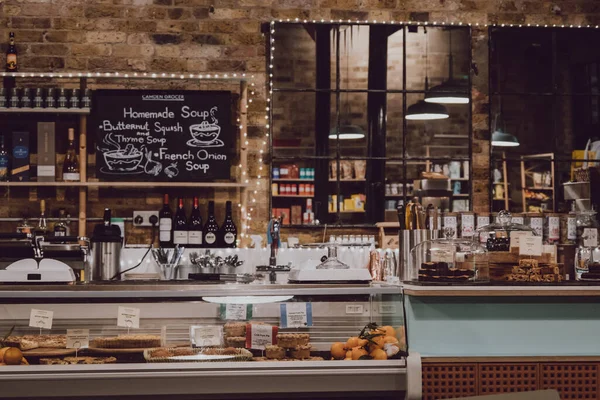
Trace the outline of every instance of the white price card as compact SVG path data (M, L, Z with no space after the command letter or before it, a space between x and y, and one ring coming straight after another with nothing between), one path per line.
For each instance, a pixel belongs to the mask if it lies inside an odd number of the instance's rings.
M89 329L68 329L66 335L66 348L71 348L78 349L89 348Z
M313 323L312 318L312 303L281 303L280 308L281 328L295 328L312 326Z
M118 306L118 313L117 326L121 327L130 328L139 328L140 316L140 309L138 308Z
M348 304L344 307L346 307L346 314L363 314L364 310L364 308L362 304Z
M251 306L247 304L221 304L221 318L228 321L245 321L249 319L249 311L248 311Z
M583 243L585 247L597 247L598 245L598 230L595 228L584 228L582 237L583 239Z
M53 311L42 310L36 309L31 309L30 316L29 326L37 328L50 329L52 328L53 318Z
M260 350L264 350L267 345L272 345L274 341L273 340L273 327L269 325L258 325L252 324L250 328L250 348Z
M532 232L526 231L512 231L514 232L510 232L510 248L519 248L520 246L521 238L527 237L533 235Z
M205 326L190 326L190 338L194 346L198 347L223 346L223 327L218 325L212 326L209 325Z
M519 250L519 254L522 255L537 256L541 256L543 247L542 242L542 237L538 236L528 236L524 237L521 237L520 241Z

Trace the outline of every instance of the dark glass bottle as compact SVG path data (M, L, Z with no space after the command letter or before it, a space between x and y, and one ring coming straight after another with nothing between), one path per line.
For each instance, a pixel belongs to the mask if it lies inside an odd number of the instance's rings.
M232 205L231 201L226 201L226 214L225 219L221 227L220 235L219 236L222 247L229 248L235 248L237 245L237 228L233 220L232 215Z
M171 210L169 206L169 197L167 193L164 196L163 208L159 211L159 243L161 247L170 247L173 245L172 234L172 228L173 216Z
M54 225L54 236L68 236L68 227L65 221L65 210L60 208L59 213L59 218L58 222Z
M189 222L188 227L188 247L193 248L197 248L202 246L203 240L203 223L199 208L199 204L198 197L194 197L193 204L193 208L191 213Z
M9 156L7 151L5 147L4 136L0 135L0 181L9 181Z
M209 248L215 248L219 245L218 241L219 227L216 221L214 213L214 201L210 201L208 207L208 212L207 221L203 229L203 239L204 247Z
M14 72L18 71L17 54L17 50L15 44L15 37L14 32L9 32L9 44L6 53L6 72Z
M188 244L188 230L187 219L184 207L184 203L183 198L180 197L178 203L178 208L177 208L173 223L173 243L176 245L184 245L184 246Z

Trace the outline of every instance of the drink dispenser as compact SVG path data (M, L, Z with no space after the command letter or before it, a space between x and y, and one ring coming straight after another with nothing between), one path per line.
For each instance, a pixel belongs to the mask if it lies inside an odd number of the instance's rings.
M95 226L91 240L92 256L92 261L90 265L91 274L86 274L86 279L90 279L94 281L106 281L114 279L120 280L120 259L123 240L119 226L111 224L111 210L107 208L104 212L104 222Z

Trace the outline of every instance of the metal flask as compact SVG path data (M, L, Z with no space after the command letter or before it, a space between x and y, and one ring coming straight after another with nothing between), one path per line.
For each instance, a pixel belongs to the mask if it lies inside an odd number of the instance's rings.
M104 223L95 226L93 235L91 239L91 260L90 269L91 274L86 274L86 276L90 276L92 281L107 281L113 279L120 280L120 259L123 240L119 226L110 224L110 209L105 209Z

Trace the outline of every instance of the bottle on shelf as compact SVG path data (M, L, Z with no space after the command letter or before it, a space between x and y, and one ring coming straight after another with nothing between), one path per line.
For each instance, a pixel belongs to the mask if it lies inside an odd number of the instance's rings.
M173 244L178 245L188 245L188 228L187 219L184 207L184 202L181 196L178 201L178 206L175 215L173 223Z
M35 229L34 233L38 236L42 236L47 235L48 231L47 221L45 216L46 210L46 204L44 199L40 200L40 214L37 227Z
M193 199L193 206L190 217L188 225L188 247L193 248L198 248L202 246L203 235L202 231L203 227L203 223L199 208L199 201L197 195Z
M9 180L9 157L5 147L4 137L2 134L0 137L0 181L4 182Z
M217 240L217 236L219 232L219 227L216 221L214 213L214 201L209 201L208 210L208 214L206 223L203 229L203 239L204 247L209 248L216 248L219 244Z
M64 208L59 210L59 215L57 223L54 226L54 236L67 236L69 235L68 231L68 227L65 220L66 216L65 217L65 212Z
M172 228L173 216L171 210L169 206L169 198L168 194L164 194L164 199L163 206L159 213L159 243L160 247L170 247L173 245L172 234Z
M233 220L232 215L232 202L227 200L226 205L226 214L225 219L222 225L219 237L220 237L221 246L225 248L235 248L237 245L237 228Z
M69 127L68 132L68 140L69 142L63 166L63 180L66 182L80 182L80 168L77 153L75 149L74 140L74 129Z
M312 210L312 199L308 198L310 199L306 199L306 210L303 215L302 222L304 225L313 224L314 222L314 214Z
M6 72L18 72L17 51L15 44L15 36L14 32L9 32L9 44L6 53Z

